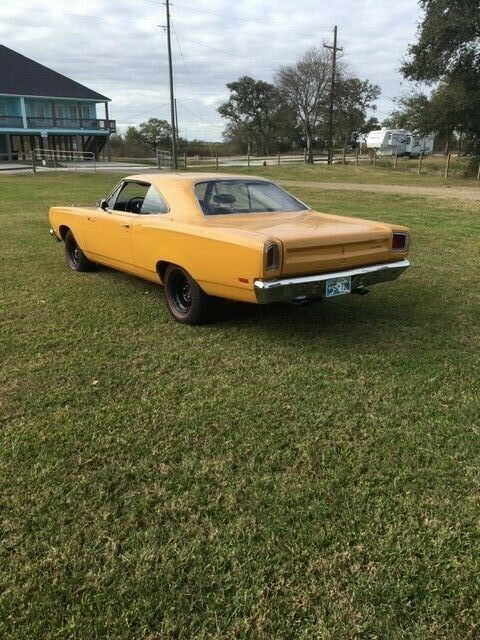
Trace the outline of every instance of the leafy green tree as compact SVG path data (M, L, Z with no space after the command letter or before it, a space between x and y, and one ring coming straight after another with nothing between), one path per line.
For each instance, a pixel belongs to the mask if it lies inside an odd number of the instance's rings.
M375 110L375 101L381 93L380 87L365 80L348 76L344 73L340 75L336 91L334 107L335 141L336 146L351 143L355 144L358 134L365 133L375 127L378 121L368 121L367 116L368 109Z
M277 89L271 84L248 76L243 76L236 81L226 84L231 93L229 99L218 108L218 112L229 121L228 136L238 135L240 140L247 137L248 141L253 141L261 152L268 154L275 136L276 123L280 102Z
M419 30L418 42L409 48L409 56L401 69L406 77L415 82L423 82L435 86L430 99L421 99L422 114L418 117L422 119L427 115L431 118L431 129L446 132L455 130L464 134L469 152L479 155L480 151L480 0L419 0L425 14ZM406 103L406 112L410 111L415 101L415 97L412 101Z
M165 120L155 118L150 118L147 122L140 123L138 130L141 141L151 146L156 155L157 145L168 145L171 141L171 132L172 130L170 124Z

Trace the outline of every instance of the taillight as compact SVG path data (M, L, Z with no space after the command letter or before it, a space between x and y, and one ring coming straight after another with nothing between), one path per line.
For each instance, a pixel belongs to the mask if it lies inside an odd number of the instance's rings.
M408 234L404 232L394 232L392 239L392 251L403 251L407 249L408 241Z
M265 246L265 269L268 270L278 269L280 262L280 256L279 245L272 243Z

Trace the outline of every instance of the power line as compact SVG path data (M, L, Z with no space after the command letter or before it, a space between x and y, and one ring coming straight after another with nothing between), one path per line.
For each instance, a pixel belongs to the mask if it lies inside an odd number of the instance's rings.
M172 27L178 46L182 60L187 76L190 86L196 105L198 112L200 112L199 102L193 87L191 76L184 57L182 48L176 31L172 21ZM178 127L178 122L177 125Z
M231 53L231 52L213 47L202 42L200 42L179 34L179 37L183 39L196 44L225 55L240 59L261 62L265 62L277 64L283 64L285 63L277 60L260 59L249 57Z
M139 118L144 117L150 115L152 115L152 113L156 113L149 110L150 111L139 114L131 115L127 117L134 118ZM158 106L157 109L159 110L167 106L168 106L169 103L168 102Z
M214 123L206 119L199 114L198 114L194 112L183 104L182 102L179 102L180 106L187 111L192 115L198 119L211 126L218 127L223 127L223 123Z

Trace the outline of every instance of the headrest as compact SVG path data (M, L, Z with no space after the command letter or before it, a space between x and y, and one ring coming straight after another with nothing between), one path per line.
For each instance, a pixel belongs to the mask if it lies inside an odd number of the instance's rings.
M236 201L236 197L232 194L217 194L213 196L213 199L216 203L221 204L232 204Z

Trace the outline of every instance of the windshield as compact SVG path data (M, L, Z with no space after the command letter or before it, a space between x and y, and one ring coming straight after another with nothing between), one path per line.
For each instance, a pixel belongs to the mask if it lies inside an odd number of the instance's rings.
M283 190L272 183L258 180L243 180L212 180L195 184L195 193L204 215L216 215L242 213L288 212L305 211L309 208Z

